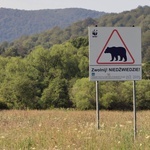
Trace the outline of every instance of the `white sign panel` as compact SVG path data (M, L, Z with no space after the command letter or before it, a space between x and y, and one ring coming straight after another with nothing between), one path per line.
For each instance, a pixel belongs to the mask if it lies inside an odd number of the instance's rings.
M91 81L96 81L103 80L107 81L112 80L141 80L142 76L141 59L141 28L137 27L89 27L89 76Z

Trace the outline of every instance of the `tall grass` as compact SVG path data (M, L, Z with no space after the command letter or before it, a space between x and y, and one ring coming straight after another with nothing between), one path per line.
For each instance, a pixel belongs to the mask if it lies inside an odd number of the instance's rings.
M150 150L150 111L143 111L137 112L137 126L138 132L136 141L134 141L133 130L133 112L109 111L100 111L100 130L96 130L95 119L95 111L82 111L60 110L54 110L38 111L34 110L30 111L25 111L14 110L10 111L0 111L0 150Z

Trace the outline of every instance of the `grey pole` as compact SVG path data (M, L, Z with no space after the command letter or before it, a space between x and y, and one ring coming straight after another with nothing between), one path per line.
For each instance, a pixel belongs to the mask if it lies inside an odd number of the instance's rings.
M136 120L137 122L136 113L136 84L134 79L133 84L133 111L134 121L133 119L134 127L134 140L136 140L137 130L137 128L136 123L137 125Z
M97 126L96 124L98 130L100 128L99 121L99 85L97 80L96 83L96 120Z

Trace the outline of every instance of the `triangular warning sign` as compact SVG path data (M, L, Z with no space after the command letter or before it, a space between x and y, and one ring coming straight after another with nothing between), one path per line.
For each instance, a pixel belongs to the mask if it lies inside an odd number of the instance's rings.
M135 61L127 46L126 45L118 31L115 28L110 35L107 41L98 57L96 61L99 64L134 64ZM118 42L116 43L120 43L121 46L116 46L116 44L114 44L114 39L117 39Z

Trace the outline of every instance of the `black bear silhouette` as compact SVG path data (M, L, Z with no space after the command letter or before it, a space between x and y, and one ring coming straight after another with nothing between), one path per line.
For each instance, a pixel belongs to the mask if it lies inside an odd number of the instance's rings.
M126 50L124 47L117 47L113 46L115 47L107 47L105 51L103 52L106 53L110 53L111 55L111 60L109 61L118 61L118 55L120 57L119 61L123 61L124 58L124 62L127 61Z

